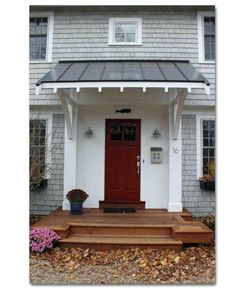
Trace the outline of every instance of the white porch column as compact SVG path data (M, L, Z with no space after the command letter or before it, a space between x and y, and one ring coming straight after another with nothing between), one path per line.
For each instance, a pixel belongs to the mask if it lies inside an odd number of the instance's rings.
M175 115L176 111L176 107L175 103L171 103L169 107L169 191L168 212L175 212L182 211L182 148L181 125L181 115L179 120L178 134L177 139L175 135L176 131L174 127Z
M70 210L70 204L68 200L66 199L66 195L69 190L76 188L77 180L77 131L78 125L77 127L78 121L78 107L70 104L69 103L68 107L70 110L71 115L72 119L72 136L69 135L67 126L65 126L65 133L64 154L64 199L62 205L62 209L65 210Z

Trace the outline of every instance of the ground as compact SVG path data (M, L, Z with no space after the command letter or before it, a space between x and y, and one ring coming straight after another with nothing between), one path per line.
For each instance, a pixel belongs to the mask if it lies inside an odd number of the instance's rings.
M75 248L67 249L55 248L42 253L30 253L30 280L31 284L79 284L88 285L92 284L96 285L105 284L123 285L154 284L215 284L215 248L214 241L211 245L203 246L186 247L181 252L177 252L169 250L159 250L150 248L143 250L137 248L126 250L96 250ZM215 229L215 220L214 216L210 215L200 219L214 231ZM30 225L42 218L38 216L31 216L30 221Z
M201 284L215 284L215 250L213 245L207 246L189 247L180 252L168 250L162 250L150 249L142 250L137 248L126 250L108 250L74 249L65 249L55 248L44 253L40 254L30 254L30 280L32 284L130 284Z

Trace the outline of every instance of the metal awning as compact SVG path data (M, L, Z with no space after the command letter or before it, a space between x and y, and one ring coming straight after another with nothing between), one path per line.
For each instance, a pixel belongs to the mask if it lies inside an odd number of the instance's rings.
M187 95L192 89L196 88L203 89L208 94L210 94L210 83L196 68L187 61L182 61L170 60L166 61L162 60L156 60L152 61L148 60L107 60L103 61L61 61L51 70L36 83L36 94L39 94L42 89L52 89L59 96L64 112L68 138L72 140L74 132L73 129L73 122L75 122L76 112L76 104L78 104L80 88L97 88L100 93L103 88L120 88L121 93L126 88L141 88L144 93L147 88L163 88L165 92L169 94L169 104L170 110L173 114L173 138L176 139L178 138L181 115ZM174 91L169 91L170 88Z
M104 88L114 88L118 87L122 92L124 88L143 88L143 92L148 88L164 88L167 93L169 88L178 88L187 89L190 93L192 88L203 88L208 95L210 82L188 61L162 60L109 60L101 61L61 61L51 70L36 83L36 94L39 94L39 91L43 89L53 89L56 93L58 89L75 88L78 93L81 88L98 88L99 93Z

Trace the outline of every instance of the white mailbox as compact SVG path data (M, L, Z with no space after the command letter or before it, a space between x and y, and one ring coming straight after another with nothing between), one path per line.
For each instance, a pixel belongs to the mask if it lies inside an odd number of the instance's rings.
M151 147L151 163L162 163L162 147Z

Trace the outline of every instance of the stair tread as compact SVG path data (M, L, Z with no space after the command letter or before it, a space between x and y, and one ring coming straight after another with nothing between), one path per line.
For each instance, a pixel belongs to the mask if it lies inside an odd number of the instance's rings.
M150 238L156 238L154 239L161 238L169 238L173 239L171 235L167 234L157 234L153 235L151 234L147 235L133 234L132 235L128 234L116 234L110 233L112 234L107 233L101 234L92 234L82 233L84 234L76 233L72 233L68 236L71 237L98 237L107 238L111 237L118 238L141 238L145 239Z
M197 233L211 233L212 231L208 227L201 225L178 225L173 228L174 230L174 232L179 233L194 233L192 234Z
M92 235L71 235L66 238L59 241L62 243L90 243L111 244L154 244L182 244L182 242L180 241L175 240L169 236L134 236L122 235L124 236L116 235L98 235L100 236Z
M78 223L70 222L69 225L77 227L100 227L98 228L105 227L122 227L126 228L133 227L139 227L143 228L143 227L147 228L152 227L159 228L166 227L170 227L173 225L171 224L154 224L147 223L149 224L137 223L128 223L130 224L124 223L119 223L121 222L115 223L97 223L89 222L85 221L87 222L80 222Z

